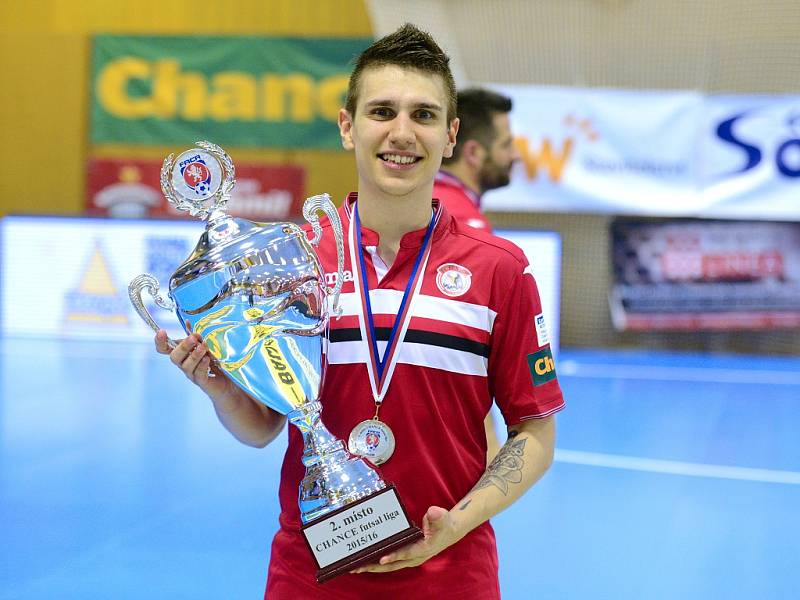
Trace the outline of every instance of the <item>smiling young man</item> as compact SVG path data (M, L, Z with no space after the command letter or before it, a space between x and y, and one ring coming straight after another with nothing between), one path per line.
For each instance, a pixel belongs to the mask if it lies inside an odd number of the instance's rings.
M522 252L511 244L458 223L432 198L433 182L443 157L452 154L458 132L453 81L446 56L430 36L409 25L372 44L358 59L339 120L343 147L355 152L359 191L348 196L340 211L346 235L346 268L352 275L342 287L343 316L331 320L328 366L322 392L323 418L330 432L342 440L359 434L359 424L377 417L384 432L393 431L393 444L384 436L366 452L385 481L395 485L411 520L422 527L425 538L319 586L315 581L316 566L300 532L298 486L304 474L302 436L292 426L280 479L281 525L272 544L266 599L342 598L499 599L498 566L494 535L488 519L510 505L543 475L552 461L555 434L554 413L564 406L545 333L536 322L541 310L536 284ZM221 421L242 442L262 447L277 435L286 419L259 404L221 378L209 378L206 345L192 335L171 351L171 359L210 396ZM483 422L494 397L508 425L508 440L487 468ZM327 271L335 271L336 253L333 236L327 231L317 253ZM168 352L164 333L155 339L160 352ZM381 382L375 370L380 363L387 374Z

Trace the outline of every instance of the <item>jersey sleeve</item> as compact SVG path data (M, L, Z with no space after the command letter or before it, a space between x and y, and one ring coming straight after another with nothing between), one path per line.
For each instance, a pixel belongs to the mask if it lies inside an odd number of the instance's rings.
M504 295L492 329L488 369L490 390L509 427L531 418L544 418L564 408L563 396L558 380L542 311L538 289L530 267L524 257L514 261L506 276L500 278L498 292Z

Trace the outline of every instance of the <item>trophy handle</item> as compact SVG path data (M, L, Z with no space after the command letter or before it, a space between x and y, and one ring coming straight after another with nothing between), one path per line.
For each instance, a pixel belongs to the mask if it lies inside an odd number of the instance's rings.
M335 316L340 317L342 310L338 303L343 282L344 262L344 254L343 231L340 217L329 194L320 194L308 198L303 205L303 216L312 226L314 236L310 243L314 246L318 245L322 237L322 230L317 213L321 211L328 216L332 226L337 250L337 277L336 282L332 288L326 287L326 292L334 296L332 311Z
M141 318L151 327L154 332L158 332L160 328L148 311L143 302L141 296L145 289L153 298L156 304L162 308L169 310L173 310L177 307L172 299L159 293L159 284L157 279L153 276L149 274L141 274L134 278L128 286L129 297L134 308ZM167 342L170 348L174 348L178 343L168 337Z

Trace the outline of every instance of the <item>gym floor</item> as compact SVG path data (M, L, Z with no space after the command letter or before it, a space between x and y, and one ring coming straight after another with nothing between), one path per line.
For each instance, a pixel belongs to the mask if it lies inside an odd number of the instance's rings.
M556 367L569 405L558 417L557 461L543 480L516 504L493 520L499 544L503 597L508 600L775 599L797 598L796 579L800 556L800 358L562 350ZM262 598L271 539L277 525L277 482L284 441L258 451L239 444L219 425L207 399L147 344L64 341L0 337L0 598L4 600L179 599L240 600Z

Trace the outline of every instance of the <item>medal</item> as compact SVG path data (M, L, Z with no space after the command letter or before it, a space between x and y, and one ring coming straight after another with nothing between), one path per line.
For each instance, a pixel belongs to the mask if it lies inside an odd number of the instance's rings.
M374 418L358 423L351 432L348 443L350 452L364 457L377 465L384 463L391 457L395 449L395 438L389 426L378 419L378 413L394 373L400 349L411 319L411 305L420 292L424 273L431 252L433 233L441 215L441 210L434 211L414 264L382 358L379 354L370 299L365 259L361 241L361 226L356 202L352 210L348 231L348 239L355 291L360 300L358 315L362 341L367 347L367 369L376 409Z
M395 449L395 439L390 427L378 419L368 419L355 426L349 437L348 448L351 453L359 455L370 460L373 464L378 465L382 464L390 458Z

